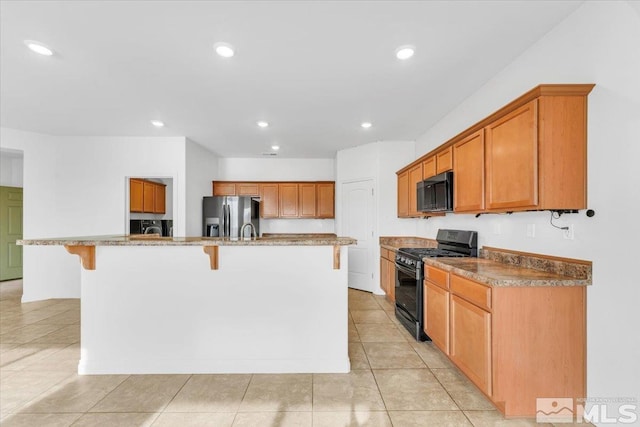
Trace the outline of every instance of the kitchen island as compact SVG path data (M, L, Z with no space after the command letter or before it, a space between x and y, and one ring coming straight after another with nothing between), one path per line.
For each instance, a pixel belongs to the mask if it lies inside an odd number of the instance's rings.
M81 283L81 357L78 367L78 374L242 373L277 373L348 372L350 368L348 355L347 252L342 246L356 244L352 238L299 236L295 237L242 240L219 238L175 238L120 236L22 240L22 245L64 245L70 253L78 254L82 260Z

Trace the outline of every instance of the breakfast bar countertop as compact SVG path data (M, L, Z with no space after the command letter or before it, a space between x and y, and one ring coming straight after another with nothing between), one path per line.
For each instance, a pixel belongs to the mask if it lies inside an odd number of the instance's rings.
M357 243L355 239L348 237L337 237L333 235L322 235L305 234L301 235L281 236L274 237L270 236L247 239L241 239L210 237L161 237L157 235L113 235L32 239L25 239L17 241L19 245L57 245L80 246L340 246L353 245Z

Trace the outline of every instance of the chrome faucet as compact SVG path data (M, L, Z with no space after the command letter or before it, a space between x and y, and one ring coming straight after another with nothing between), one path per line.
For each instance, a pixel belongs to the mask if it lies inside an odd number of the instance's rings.
M252 237L257 237L256 235L255 228L253 224L249 222L250 223L245 223L241 228L241 230L240 235L243 240L246 240L245 235L245 229L248 225L250 228L250 235L248 240L251 240Z

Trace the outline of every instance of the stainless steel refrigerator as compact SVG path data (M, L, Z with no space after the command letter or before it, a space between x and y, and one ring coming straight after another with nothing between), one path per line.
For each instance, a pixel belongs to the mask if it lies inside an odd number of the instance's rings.
M245 227L245 232L244 236L240 236L240 232L244 224L251 224L254 228L254 236L259 236L259 201L250 197L228 196L203 197L203 236L214 237L246 238L251 237L251 233L250 226Z

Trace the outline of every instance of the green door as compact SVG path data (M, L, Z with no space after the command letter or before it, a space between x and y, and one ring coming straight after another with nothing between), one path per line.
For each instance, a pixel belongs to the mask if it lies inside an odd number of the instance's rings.
M23 194L23 188L0 186L0 281L22 278L22 247L15 244L17 240L22 239Z

